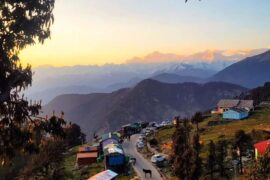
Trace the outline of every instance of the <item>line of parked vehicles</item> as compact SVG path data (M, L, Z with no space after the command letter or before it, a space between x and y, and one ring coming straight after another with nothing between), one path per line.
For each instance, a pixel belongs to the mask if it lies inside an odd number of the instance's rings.
M162 127L168 126L173 124L169 121L161 121L163 122L159 124L155 122L150 122L146 127L141 129L141 132L139 137L136 143L136 147L139 149L143 149L145 145L146 137L151 135L152 134L158 129Z
M163 121L163 122L159 124L155 122L150 122L147 127L146 127L142 129L140 134L136 142L137 151L143 149L146 145L147 137L151 135L157 130L162 127L169 126L173 124L169 121ZM166 159L165 155L161 154L154 154L150 159L152 163L158 166L162 166Z

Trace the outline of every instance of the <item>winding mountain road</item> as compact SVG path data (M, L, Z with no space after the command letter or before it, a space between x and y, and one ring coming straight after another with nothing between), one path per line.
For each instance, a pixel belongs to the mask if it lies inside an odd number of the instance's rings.
M133 166L138 175L141 179L146 180L152 179L155 180L163 180L156 168L153 166L151 162L146 159L138 152L137 151L136 146L136 142L139 136L140 135L136 134L132 136L131 135L130 141L126 140L124 141L123 146L125 153L126 154L136 158L136 164ZM143 169L148 169L152 171L152 177L151 179L148 173L146 178L145 175L143 171Z

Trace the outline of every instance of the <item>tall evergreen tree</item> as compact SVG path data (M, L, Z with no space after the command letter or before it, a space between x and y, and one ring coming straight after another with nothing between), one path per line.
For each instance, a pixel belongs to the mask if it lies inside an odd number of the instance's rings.
M190 138L191 128L192 128L187 119L183 119L183 124L179 124L179 125L175 132L173 136L173 157L172 155L173 170L174 174L180 179L183 180L187 180L191 179L192 174L193 160L193 150L190 143Z
M208 150L207 165L208 172L210 173L211 179L212 180L214 179L214 171L216 164L216 150L215 143L211 140L209 144L208 145Z
M198 133L195 133L193 136L193 142L192 140L194 155L194 166L192 174L192 179L197 180L198 180L202 172L202 159L200 158L201 146L200 141L200 137Z
M199 127L199 123L203 121L203 117L201 112L196 112L192 118L191 120L193 121L191 122L196 124L197 132L198 135L199 131L198 133Z
M74 124L70 123L68 128L65 129L65 135L66 135L65 139L68 147L71 147L79 145L85 143L86 139L85 141L85 134L81 132L81 127L76 124Z
M225 165L225 160L227 156L227 150L228 144L226 140L222 139L218 141L216 147L216 159L217 163L220 176L222 177L226 176Z
M236 132L234 138L234 145L237 150L238 150L238 154L237 154L239 159L240 171L241 175L243 172L243 167L242 158L244 154L244 151L252 147L252 144L251 137L242 130L240 130Z
M1 0L0 3L0 159L3 165L7 164L12 157L14 157L16 152L25 152L31 143L31 139L33 135L30 127L38 125L32 118L38 114L40 107L41 109L40 103L30 103L22 96L20 96L21 91L31 85L32 81L32 74L30 64L25 69L20 65L19 52L27 46L37 43L43 43L45 39L50 38L50 28L53 21L53 16L52 12L54 7L54 0Z

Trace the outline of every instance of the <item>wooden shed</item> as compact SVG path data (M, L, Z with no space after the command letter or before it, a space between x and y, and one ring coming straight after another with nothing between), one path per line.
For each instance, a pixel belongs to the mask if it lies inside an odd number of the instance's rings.
M91 163L96 163L97 161L98 153L96 152L89 152L85 153L78 153L77 156L77 162L78 166L89 165L93 164Z

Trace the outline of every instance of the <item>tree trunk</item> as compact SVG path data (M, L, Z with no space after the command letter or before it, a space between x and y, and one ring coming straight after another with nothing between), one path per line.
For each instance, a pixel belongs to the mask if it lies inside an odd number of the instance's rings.
M240 165L240 174L243 174L243 170L242 157L242 153L240 149L239 159L240 163L239 161Z

